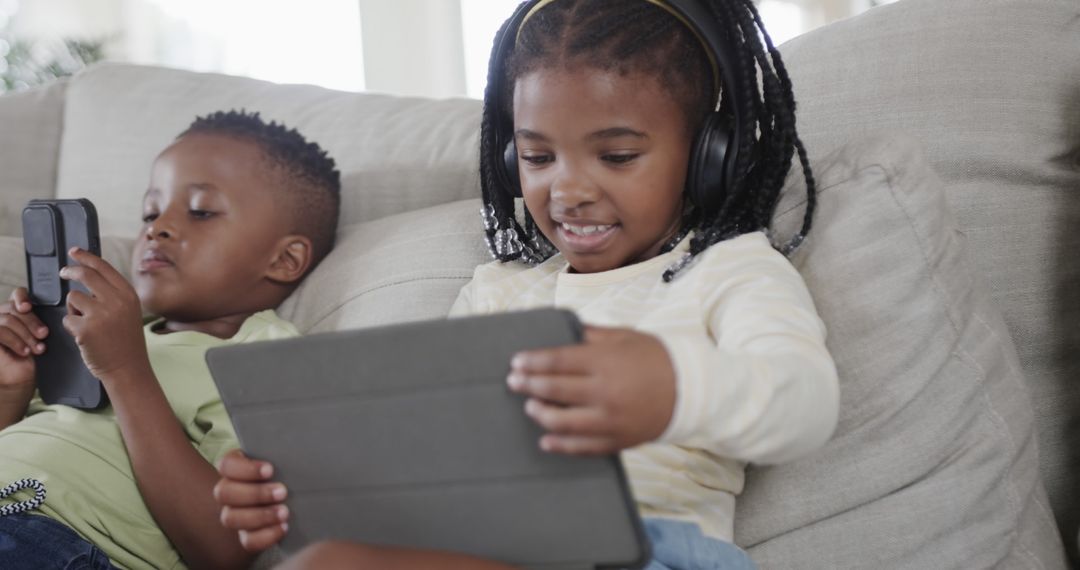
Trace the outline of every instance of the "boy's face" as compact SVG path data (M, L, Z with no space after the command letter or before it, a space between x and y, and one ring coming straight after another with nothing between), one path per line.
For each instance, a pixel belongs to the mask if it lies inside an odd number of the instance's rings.
M525 203L543 234L558 248L575 271L586 273L610 270L654 257L679 229L691 139L684 112L675 99L654 78L641 74L626 74L579 67L571 69L539 69L516 80L513 100L515 140L519 155L519 171Z
M288 229L284 208L274 205L280 198L268 172L270 168L256 143L222 135L197 133L184 136L160 154L153 165L150 184L143 203L143 227L136 241L133 256L133 284L146 310L153 314L184 322L195 322L260 310L264 302L268 270L275 259L279 242Z

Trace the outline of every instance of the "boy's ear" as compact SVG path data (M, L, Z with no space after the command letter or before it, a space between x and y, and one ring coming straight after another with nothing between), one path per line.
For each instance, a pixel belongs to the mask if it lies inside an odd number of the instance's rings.
M267 277L272 280L283 283L294 283L299 281L305 274L312 263L313 248L311 240L307 236L297 235L288 235L279 240L275 256L267 270Z

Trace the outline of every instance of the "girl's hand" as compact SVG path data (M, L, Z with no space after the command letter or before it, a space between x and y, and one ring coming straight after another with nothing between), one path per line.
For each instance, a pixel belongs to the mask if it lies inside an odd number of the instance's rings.
M540 447L547 451L570 454L608 454L659 438L671 420L675 402L675 372L666 350L660 341L653 336L628 329L586 327L584 344L518 353L513 359L507 381L512 391L529 396L525 406L525 412L548 432L541 438Z
M49 331L32 311L29 295L25 288L19 287L13 291L8 300L0 305L0 428L18 420L25 411L35 389L35 367L34 356L44 352L45 348L43 341Z
M109 387L108 379L118 371L148 369L149 363L142 326L140 301L134 289L124 277L108 263L92 253L73 247L68 255L81 265L64 267L60 272L61 278L82 283L92 294L71 290L67 297L68 315L63 319L64 327L73 335L89 371Z
M239 531L239 539L244 549L250 552L262 551L279 542L287 531L288 508L283 504L288 492L283 484L271 480L273 468L270 463L249 458L239 450L233 450L226 454L218 468L221 479L215 486L213 492L214 497L221 506L221 524L227 528Z

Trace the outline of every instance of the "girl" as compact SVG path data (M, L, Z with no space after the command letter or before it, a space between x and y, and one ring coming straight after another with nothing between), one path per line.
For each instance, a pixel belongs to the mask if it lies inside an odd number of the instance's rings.
M482 212L490 248L498 262L479 267L450 312L455 315L555 306L573 309L589 326L582 345L517 354L507 380L511 389L527 396L525 412L546 430L538 445L552 453L597 454L620 452L654 549L649 568L751 568L750 557L732 544L735 497L742 489L745 463L780 463L807 454L827 441L837 421L838 389L835 368L824 344L824 329L800 276L765 235L794 152L798 152L808 191L808 209L801 231L780 249L786 253L798 246L810 227L815 187L805 153L795 131L793 97L787 75L751 1L543 0L525 3L496 36L481 132ZM284 488L266 481L271 467L236 454L226 458L217 490L226 526L238 529L247 548L263 549L281 538L287 512L276 507ZM364 567L482 567L479 561L449 556L339 544L313 547L290 562L323 567L338 562ZM515 193L523 197L522 220L515 213Z

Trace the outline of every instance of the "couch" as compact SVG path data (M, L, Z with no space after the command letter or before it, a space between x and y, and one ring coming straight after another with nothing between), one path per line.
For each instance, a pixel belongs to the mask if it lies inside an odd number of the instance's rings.
M800 133L810 153L821 201L814 233L792 260L805 278L826 324L841 380L841 415L836 434L819 454L781 466L750 466L736 517L736 539L763 568L1063 568L1075 564L1080 512L1080 449L1074 450L1080 418L1080 172L1080 3L1074 0L901 0L799 37L780 47L794 84ZM480 102L466 99L434 100L356 93L151 67L110 63L36 90L0 97L0 295L25 282L18 214L27 200L37 197L88 197L98 205L106 258L125 270L152 159L198 114L240 107L296 127L329 150L343 173L343 203L337 248L278 311L308 333L442 317L476 265L490 260L480 236L477 164ZM796 227L803 208L800 177L795 166L776 213L776 232L786 235Z

